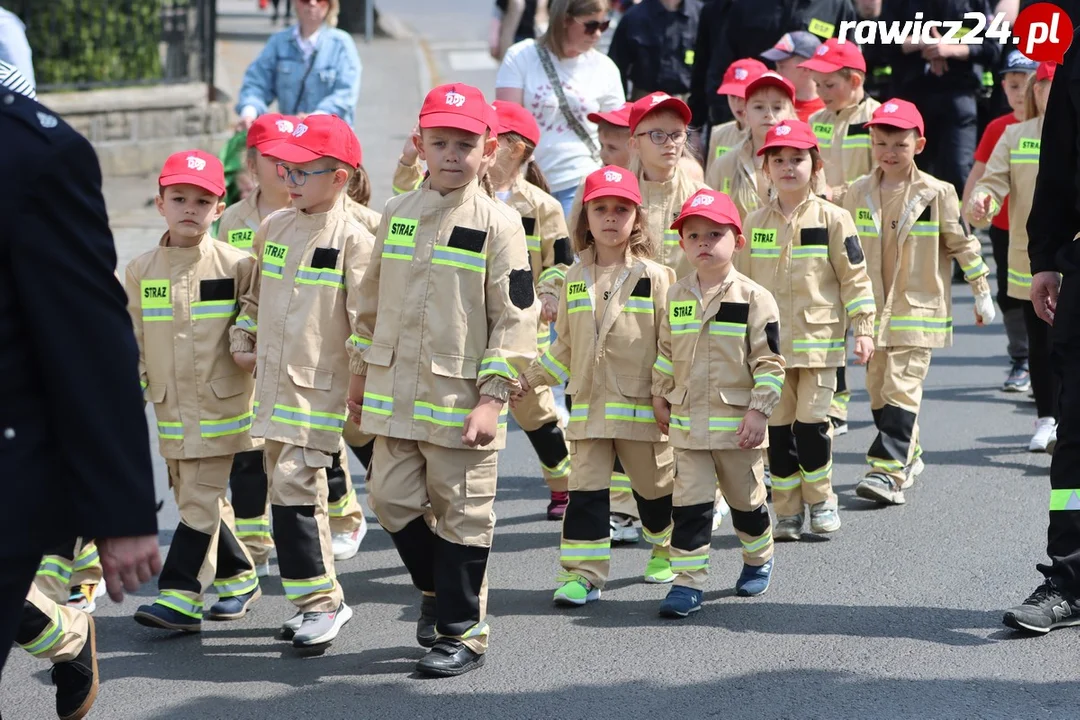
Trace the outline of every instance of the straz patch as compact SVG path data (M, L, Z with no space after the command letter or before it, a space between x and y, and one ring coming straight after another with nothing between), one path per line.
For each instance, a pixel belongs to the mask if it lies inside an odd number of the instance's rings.
M777 246L777 229L769 229L753 228L751 231L751 247L766 248L773 248Z
M690 300L688 301L675 301L669 304L669 322L674 325L694 319L696 312L697 300Z
M873 223L874 219L871 210L867 208L858 208L856 215L856 221L859 222Z
M267 242L264 247L263 256L263 260L277 266L284 266L288 251L288 247L271 242Z
M812 129L816 137L820 140L828 141L831 140L834 130L834 124L829 123L816 122L812 124Z
M1039 151L1041 148L1041 139L1021 138L1018 148L1021 151Z
M152 279L140 281L140 294L142 307L171 307L171 295L170 291L171 283L170 279Z
M388 240L393 244L412 244L417 230L418 224L416 220L406 218L392 217L389 227L388 234Z
M585 282L581 281L567 283L567 299L571 301L588 297L587 286Z
M255 232L249 228L242 228L233 230L227 232L227 242L234 247L241 249L249 249L253 247L253 243Z

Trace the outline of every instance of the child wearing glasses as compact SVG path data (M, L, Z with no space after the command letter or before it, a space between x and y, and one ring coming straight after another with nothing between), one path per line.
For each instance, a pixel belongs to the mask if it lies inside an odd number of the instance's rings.
M254 236L254 248L261 263L252 312L238 318L232 330L232 350L237 363L252 372L257 366L256 416L251 434L264 439L265 468L270 479L270 499L283 589L298 611L282 628L297 648L330 642L352 615L336 579L328 509L328 474L341 450L349 379L346 344L350 336L350 314L355 312L356 295L373 247L373 237L346 211L343 196L350 177L360 162L360 146L352 129L337 116L313 115L300 122L288 139L265 151L281 161L277 166L293 205L267 217Z

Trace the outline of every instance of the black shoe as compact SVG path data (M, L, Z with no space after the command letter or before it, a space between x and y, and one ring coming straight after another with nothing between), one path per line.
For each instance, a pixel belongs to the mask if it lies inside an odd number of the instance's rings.
M416 640L420 646L427 648L431 648L435 645L437 640L436 625L436 611L437 605L435 596L422 595L422 599L419 618L416 625Z
M1006 611L1002 622L1013 629L1043 634L1057 628L1080 625L1080 605L1075 597L1057 589L1051 580L1047 580L1036 589L1022 604Z
M54 664L51 670L51 679L56 688L56 709L59 720L79 720L87 715L95 701L98 690L98 670L96 652L96 636L93 616L86 615L89 624L87 637L82 649L76 657L69 661Z
M433 647L417 664L415 670L421 674L433 677L451 677L460 675L480 667L484 664L484 655L473 652L459 640L439 638Z

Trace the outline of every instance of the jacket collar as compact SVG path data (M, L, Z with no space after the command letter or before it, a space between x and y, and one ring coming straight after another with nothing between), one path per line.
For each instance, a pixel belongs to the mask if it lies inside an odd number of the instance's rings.
M457 207L472 199L480 191L479 180L475 179L464 186L445 195L431 189L430 184L430 178L424 180L420 187L425 205L429 207L440 209Z

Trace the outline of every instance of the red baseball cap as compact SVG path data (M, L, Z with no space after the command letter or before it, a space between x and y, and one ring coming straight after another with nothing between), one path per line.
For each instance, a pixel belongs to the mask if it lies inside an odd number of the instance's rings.
M780 122L768 130L765 141L761 148L757 151L757 155L763 155L768 148L775 147L788 147L800 149L818 148L818 142L815 134L808 124L799 120L788 119Z
M316 114L307 116L283 142L274 145L267 152L272 156L288 162L305 163L324 157L331 157L355 168L362 163L362 154L360 144L353 130L341 119L335 115Z
M424 128L448 127L482 135L487 131L497 132L499 125L495 110L489 105L480 89L464 84L457 83L439 86L431 90L425 98L419 117L419 127Z
M614 110L604 112L588 113L587 118L590 122L597 123L604 121L616 126L629 128L630 122L630 116L632 107L632 103L627 103Z
M694 216L701 216L720 224L733 225L738 233L742 234L741 221L738 210L731 199L727 194L707 188L703 188L686 200L682 207L679 215L672 224L671 229L679 231L687 218Z
M724 95L731 95L737 97L743 97L748 84L762 74L768 71L767 65L754 58L743 58L732 63L725 72L721 84L717 90L717 94Z
M609 165L588 175L586 179L582 201L584 203L599 197L620 197L640 205L642 200L639 184L635 174L621 167Z
M872 118L865 124L869 126L876 125L885 125L901 129L917 129L921 137L925 134L923 117L914 104L904 100L895 98L887 101L873 112Z
M158 179L159 185L163 187L181 184L195 185L219 197L225 196L226 188L223 165L215 155L199 150L190 150L175 153L167 158Z
M262 152L267 151L273 146L288 139L300 122L299 118L276 113L269 113L260 116L255 120L247 133L246 143L248 148L255 148Z
M1057 64L1053 62L1040 62L1036 71L1036 81L1051 80L1054 78L1056 72Z
M764 87L775 87L786 93L793 103L796 95L794 86L791 82L776 72L771 70L763 73L749 82L745 89L744 97L749 98L756 91Z
M671 109L678 113L687 125L691 122L692 112L686 103L680 99L661 92L654 92L638 100L631 105L629 120L629 125L631 132L635 132L638 125L648 114L661 109Z
M829 38L815 50L813 57L799 64L799 67L809 70L827 73L835 72L843 68L848 68L866 72L866 65L865 60L858 46L851 42L841 42L835 38Z
M496 99L492 105L498 118L498 133L512 132L516 133L529 141L535 146L539 144L541 132L533 115L524 107L516 103Z

